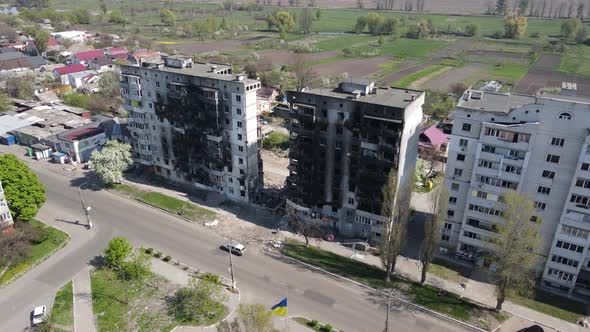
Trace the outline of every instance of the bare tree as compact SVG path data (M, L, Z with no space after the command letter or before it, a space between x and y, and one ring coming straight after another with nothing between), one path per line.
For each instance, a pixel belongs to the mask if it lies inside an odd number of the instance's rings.
M544 17L547 5L547 0L543 0L542 5L540 7L541 9L539 11L539 15L537 16L541 17Z
M382 202L381 215L385 217L382 233L381 254L381 259L386 271L386 282L391 281L391 275L394 273L398 255L400 255L405 245L407 228L411 212L410 211L411 187L413 176L412 174L408 175L407 180L398 186L398 179L396 171L392 169L389 174L387 181L382 189Z
M576 17L582 19L584 18L584 9L585 5L584 2L580 1L577 7L577 10Z
M427 217L424 223L424 233L425 237L420 250L420 261L422 269L421 274L421 279L420 283L424 284L429 267L436 254L436 250L441 234L441 230L446 216L448 205L448 192L446 187L446 183L442 180L437 182L435 189L431 192L430 203L430 213Z
M300 30L303 34L307 34L311 33L313 22L313 12L311 7L304 7L303 11L299 17L299 24Z
M293 73L294 73L296 80L296 90L300 91L311 84L316 77L316 73L314 72L312 66L307 65L307 57L303 54L295 54L295 58L293 63L291 67Z
M569 18L573 17L575 10L576 3L572 0L570 0L568 6L567 13L567 17Z
M289 225L295 233L300 235L304 237L306 247L308 247L310 238L320 239L326 234L328 233L328 227L320 221L310 221L302 220L295 212L291 212L291 220L289 221Z
M531 271L538 257L536 252L541 244L538 229L539 223L532 221L534 209L532 201L527 197L514 191L506 191L501 195L499 204L503 211L502 215L503 223L498 225L497 234L486 239L490 245L490 253L493 261L498 271L494 281L496 285L497 299L496 310L501 310L506 296L507 289L518 289L522 290L530 287Z
M357 7L358 9L362 9L364 8L364 4L363 0L357 0Z

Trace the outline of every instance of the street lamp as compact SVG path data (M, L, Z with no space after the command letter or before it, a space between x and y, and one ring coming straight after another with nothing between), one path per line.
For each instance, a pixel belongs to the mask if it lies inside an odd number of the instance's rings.
M93 227L93 225L91 221L90 214L91 206L87 206L85 201L83 197L81 189L87 182L83 182L78 189L80 197L82 204L83 209L86 217L87 223L87 227L88 229L92 229Z

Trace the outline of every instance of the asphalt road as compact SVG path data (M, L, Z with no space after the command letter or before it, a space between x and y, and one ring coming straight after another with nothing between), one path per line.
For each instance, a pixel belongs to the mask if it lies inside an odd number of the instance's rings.
M94 229L87 230L79 224L85 222L77 190L72 185L72 179L33 165L34 170L47 188L47 202L39 214L39 218L72 234L72 239L66 248L7 287L0 290L0 331L21 331L29 325L30 310L36 305L49 304L58 288L69 280L95 257L113 236L125 236L135 244L160 250L192 266L219 274L228 275L228 255L217 248L224 240L212 230L189 223L164 213L104 191L84 191L87 203L92 206ZM289 315L301 315L316 319L347 331L383 331L385 318L385 300L379 295L373 294L365 289L299 266L278 260L252 249L245 256L234 259L238 286L241 290L243 302L260 303L270 306L283 298L287 288L289 296ZM461 327L394 303L390 322L392 331L464 331Z

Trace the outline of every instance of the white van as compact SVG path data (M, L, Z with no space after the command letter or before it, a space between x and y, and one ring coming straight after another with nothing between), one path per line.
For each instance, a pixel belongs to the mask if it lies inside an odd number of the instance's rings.
M221 245L221 249L228 251L238 256L242 256L246 248L245 246L235 241L229 241Z

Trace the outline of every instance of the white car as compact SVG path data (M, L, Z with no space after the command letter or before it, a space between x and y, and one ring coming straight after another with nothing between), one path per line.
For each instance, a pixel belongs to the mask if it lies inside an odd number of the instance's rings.
M45 321L46 315L47 314L46 307L44 304L43 306L35 307L32 313L32 325L34 326L39 324Z
M238 256L242 256L246 248L245 246L235 241L229 241L220 246L221 248L222 249L230 252Z

